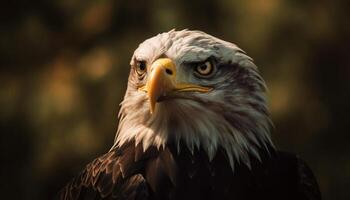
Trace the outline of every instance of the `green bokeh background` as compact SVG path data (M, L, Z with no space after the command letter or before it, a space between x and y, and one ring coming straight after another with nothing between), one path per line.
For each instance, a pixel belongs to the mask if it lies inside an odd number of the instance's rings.
M117 113L126 87L130 57L140 42L158 33L174 29L198 29L237 44L253 57L269 87L269 102L276 130L271 134L278 148L299 154L309 163L319 182L324 199L350 199L350 152L349 148L350 74L350 5L349 1L305 0L219 0L215 1L203 0L186 1L182 0L123 1L101 0L60 0L44 1L6 0L1 2L0 57L1 66L0 115L1 131L0 150L1 158L0 185L1 199L50 199L74 175L95 157L107 151L112 144L117 126Z

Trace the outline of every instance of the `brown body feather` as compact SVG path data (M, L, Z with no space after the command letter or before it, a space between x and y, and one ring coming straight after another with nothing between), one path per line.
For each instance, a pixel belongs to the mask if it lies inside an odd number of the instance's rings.
M82 173L70 182L60 193L58 198L63 200L94 199L123 199L127 200L140 199L144 200L163 199L233 199L237 200L244 199L300 199L317 200L321 198L316 181L310 170L304 162L295 156L280 152L264 153L261 162L253 157L251 170L244 165L238 163L233 173L224 152L220 150L213 160L209 161L207 154L202 150L197 150L192 154L185 146L179 153L171 144L164 149L149 148L145 153L141 153L142 148L131 142L118 149L113 150L90 163Z

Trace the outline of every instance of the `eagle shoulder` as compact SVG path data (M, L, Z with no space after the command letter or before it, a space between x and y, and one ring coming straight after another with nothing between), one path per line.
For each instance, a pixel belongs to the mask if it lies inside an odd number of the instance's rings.
M140 168L142 165L141 161L135 163L135 146L129 145L111 151L97 158L86 166L84 170L63 188L59 193L57 199L64 200L96 199L94 200L103 199L121 199L132 200L137 199L139 200L148 199L148 187L144 178L140 172Z
M320 200L321 198L321 193L316 179L312 171L305 161L298 157L297 156L298 176L298 187L299 193L300 193L306 198L304 199L313 200Z
M308 165L298 156L290 153L278 151L274 155L262 165L262 167L257 169L255 172L260 181L258 181L260 186L261 192L267 196L274 197L271 199L289 199L312 200L321 200L321 194L315 177Z

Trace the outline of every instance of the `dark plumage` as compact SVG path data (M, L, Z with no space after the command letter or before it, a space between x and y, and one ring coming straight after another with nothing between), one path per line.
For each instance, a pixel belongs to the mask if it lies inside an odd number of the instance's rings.
M293 200L316 200L321 199L316 181L311 171L301 159L294 155L283 152L277 152L265 153L261 162L253 158L251 169L244 165L237 164L233 173L225 155L220 149L211 163L203 150L198 150L192 155L185 146L178 154L177 149L170 145L160 151L154 147L150 148L144 153L141 147L131 142L98 158L88 165L85 170L63 189L58 198L63 199L161 199L233 199L237 200L248 199Z
M142 43L135 52L132 59L128 87L120 112L120 121L114 145L109 152L93 161L59 193L58 198L70 200L81 199L171 200L184 199L230 199L241 200L246 199L295 200L317 200L321 199L317 183L311 171L301 159L294 155L276 150L271 142L270 133L271 122L266 104L265 91L265 84L251 58L235 45L218 39L202 32L182 30L160 34Z

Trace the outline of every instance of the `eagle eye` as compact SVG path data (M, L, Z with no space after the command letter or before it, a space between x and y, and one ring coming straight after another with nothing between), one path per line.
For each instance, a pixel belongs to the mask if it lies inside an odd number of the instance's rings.
M136 73L140 76L144 75L147 69L147 66L146 61L136 61Z
M214 69L214 64L209 60L207 60L207 61L199 63L195 66L195 70L196 74L199 74L197 75L207 77L210 76L212 73L213 75Z

